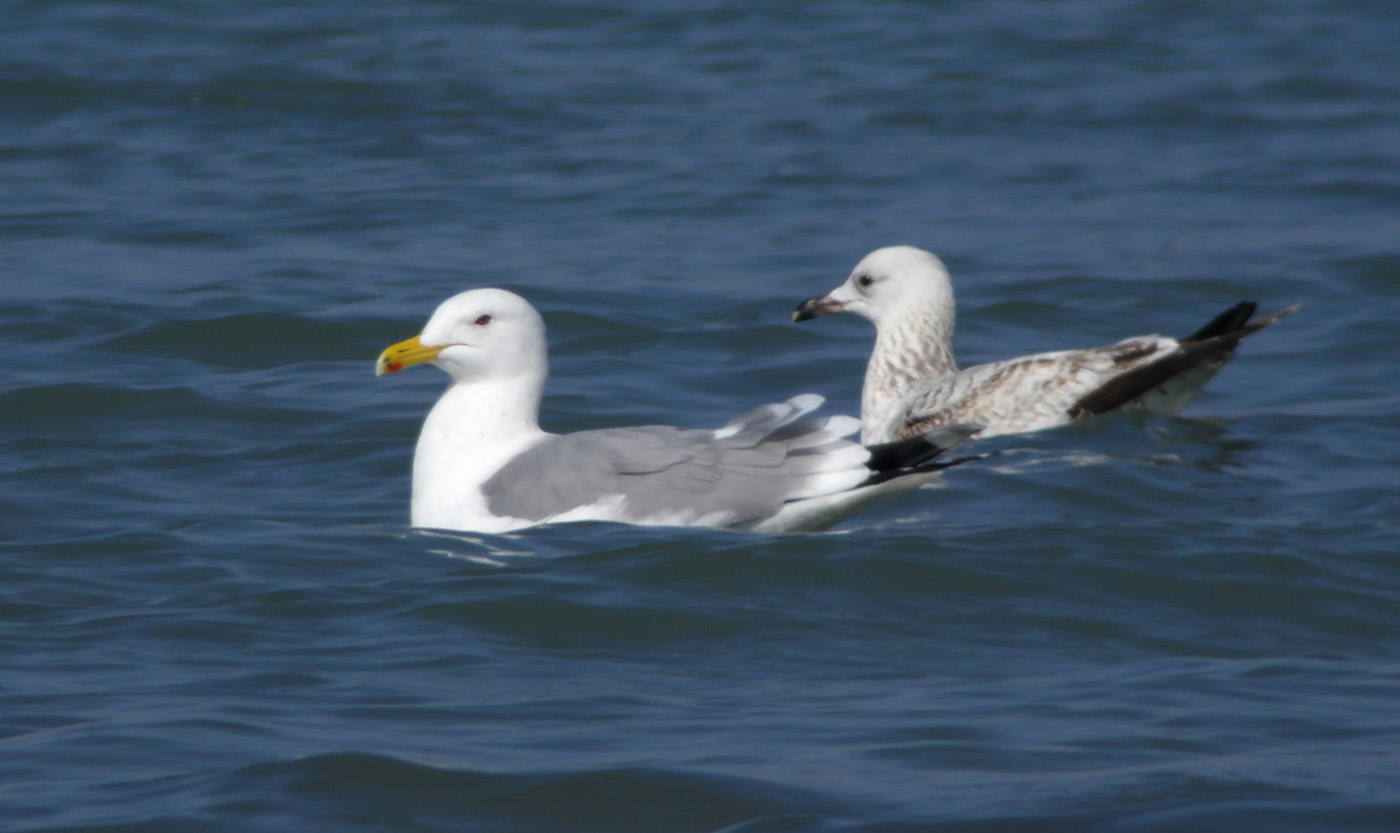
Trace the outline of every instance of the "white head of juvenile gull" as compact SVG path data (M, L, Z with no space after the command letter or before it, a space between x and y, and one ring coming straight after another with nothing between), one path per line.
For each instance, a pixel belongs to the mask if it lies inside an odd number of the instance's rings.
M929 379L941 378L957 372L952 346L956 320L956 310L952 284L944 264L932 253L906 245L878 249L862 259L845 282L830 292L803 303L794 313L794 322L838 312L852 312L876 324L876 342L869 361L862 391L862 421L869 424L871 415L887 414L897 407L908 391ZM862 441L869 441L863 430Z
M1223 311L1198 331L1180 340L1156 335L1139 336L1101 347L1036 354L958 370L952 353L955 307L951 281L941 261L930 253L907 245L877 249L862 259L845 282L832 291L803 302L793 313L794 322L840 312L852 312L874 322L877 333L862 389L862 442L886 442L955 423L984 424L980 437L1043 430L1134 403L1175 416L1216 372L1230 360L1240 339L1270 325L1296 310L1296 306L1254 318L1255 303L1243 302Z
M419 363L433 363L448 373L451 384L424 421L414 457L411 519L414 526L496 533L536 524L575 520L598 520L642 524L711 526L768 531L823 529L881 497L921 485L949 464L933 460L948 446L976 431L979 426L957 426L870 448L843 438L858 428L853 417L809 417L823 399L811 393L749 411L716 431L653 426L593 430L561 435L543 432L537 420L547 369L545 326L540 314L520 296L501 289L477 289L454 296L438 307L420 335L385 349L378 359L377 373L392 373Z

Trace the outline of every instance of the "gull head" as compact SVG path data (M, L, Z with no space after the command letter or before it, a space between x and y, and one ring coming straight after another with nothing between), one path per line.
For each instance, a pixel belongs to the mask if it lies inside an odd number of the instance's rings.
M419 335L388 347L378 356L375 374L394 373L416 364L432 363L445 371L458 383L494 378L514 378L524 376L543 376L547 369L545 327L541 316L526 300L511 292L493 287L459 293L440 304Z
M834 290L804 301L793 313L793 321L799 322L834 313L851 312L872 321L876 327L909 313L952 317L954 309L953 293L948 273L942 262L930 252L912 246L893 246L875 250L859 262L846 281Z

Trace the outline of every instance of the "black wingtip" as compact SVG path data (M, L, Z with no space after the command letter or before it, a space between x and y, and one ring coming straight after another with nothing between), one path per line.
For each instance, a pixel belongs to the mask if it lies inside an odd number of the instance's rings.
M1106 413L1130 402L1168 380L1213 357L1228 356L1244 337L1270 326L1298 310L1298 304L1254 318L1257 303L1245 300L1219 314L1199 330L1181 340L1179 349L1170 355L1115 377L1102 386L1077 400L1066 413L1072 420Z
M969 424L957 424L909 437L867 447L870 457L866 464L871 471L877 473L890 473L925 467L938 456L963 440L982 430L985 426Z
M1184 342L1201 341L1206 339L1228 334L1243 329L1257 310L1257 303L1252 301L1243 301L1219 313L1205 325L1193 333L1178 340Z
M945 450L920 436L867 446L870 456L865 465L874 473L894 472L933 458Z

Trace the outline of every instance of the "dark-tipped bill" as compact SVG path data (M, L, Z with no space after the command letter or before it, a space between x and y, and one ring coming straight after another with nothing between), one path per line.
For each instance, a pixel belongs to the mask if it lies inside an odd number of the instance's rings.
M444 347L440 346L427 346L422 344L419 335L388 347L379 356L376 363L376 376L386 373L396 373L408 366L433 361Z
M794 322L801 322L825 315L842 312L844 308L844 303L830 299L830 292L804 301L793 311L792 318Z

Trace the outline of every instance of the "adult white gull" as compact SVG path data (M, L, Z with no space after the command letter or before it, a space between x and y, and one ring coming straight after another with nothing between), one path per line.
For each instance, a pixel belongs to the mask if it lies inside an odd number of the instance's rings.
M1196 332L1179 340L1158 335L1131 337L1107 346L1035 354L958 370L952 351L956 305L945 265L931 253L908 245L878 249L864 258L839 288L801 303L792 315L795 322L833 313L850 312L868 319L876 326L876 340L865 374L861 403L862 443L882 443L962 422L984 425L979 437L1044 430L1135 403L1160 413L1177 416L1193 396L1231 359L1240 340L1296 311L1297 305L1255 318L1256 303L1242 302L1221 313Z
M561 435L543 432L537 420L547 371L545 325L539 313L521 297L502 289L477 289L451 297L437 308L420 335L385 349L378 359L376 371L393 373L427 361L446 371L451 383L423 423L414 458L411 513L413 526L497 533L541 523L583 520L615 521L635 524L712 526L771 532L823 529L884 496L923 485L949 464L934 460L946 447L976 431L978 426L957 426L870 448L843 438L857 430L858 420L846 416L810 417L823 400L811 393L744 413L716 431L653 426L593 430Z

